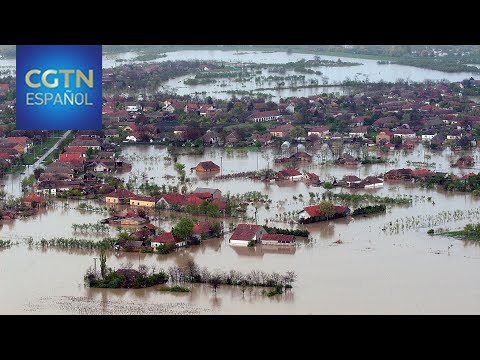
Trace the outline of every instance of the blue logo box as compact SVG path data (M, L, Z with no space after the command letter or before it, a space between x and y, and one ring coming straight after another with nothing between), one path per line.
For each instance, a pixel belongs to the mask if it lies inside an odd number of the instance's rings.
M102 128L102 45L16 45L16 128L22 130L98 130Z

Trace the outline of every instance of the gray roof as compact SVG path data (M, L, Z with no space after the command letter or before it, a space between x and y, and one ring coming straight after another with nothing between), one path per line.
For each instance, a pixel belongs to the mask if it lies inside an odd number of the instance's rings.
M216 192L216 191L220 191L219 189L207 188L203 188L197 187L194 191L193 193L207 193L207 192L212 194Z

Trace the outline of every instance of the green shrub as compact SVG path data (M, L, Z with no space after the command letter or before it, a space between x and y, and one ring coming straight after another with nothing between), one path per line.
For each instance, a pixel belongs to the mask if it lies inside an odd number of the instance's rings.
M175 286L169 287L170 286L165 286L160 288L159 287L159 291L168 292L190 292L190 289L186 287L179 286Z

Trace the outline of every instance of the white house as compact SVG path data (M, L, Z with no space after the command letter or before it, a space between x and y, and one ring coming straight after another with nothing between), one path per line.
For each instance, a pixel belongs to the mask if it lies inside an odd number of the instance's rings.
M433 137L437 135L436 133L432 134L423 134L421 135L422 139L422 141L431 141Z
M310 129L307 133L308 136L315 135L319 137L322 137L328 134L329 134L329 129L325 126L317 126L310 128Z
M138 104L134 103L125 103L126 111L131 112L138 112L140 109Z
M249 241L254 241L255 243L260 241L263 235L267 234L266 230L262 226L253 224L238 224L235 230L230 237L229 242L232 245L239 245L248 246Z
M271 111L257 112L251 115L250 119L254 122L262 122L276 120L280 118L281 116L280 112L276 110Z
M399 137L403 139L415 139L416 137L416 133L413 131L409 129L398 129L394 131L394 137Z
M373 176L367 176L362 182L363 187L366 189L373 189L383 187L384 182L383 181L383 180Z
M130 135L126 137L126 140L130 142L136 142L137 140L137 138L135 136L131 135Z
M169 244L175 244L176 247L183 247L187 245L186 241L183 241L179 239L175 238L175 236L170 232L166 232L162 234L161 234L153 239L151 241L151 247L155 249L157 247Z
M354 137L360 137L364 138L366 135L368 131L368 128L365 126L362 126L354 128L349 132L349 137L353 138Z
M349 175L351 176L344 176L342 180L342 181L346 183L348 187L352 187L351 186L360 184L362 180L358 177L354 175Z

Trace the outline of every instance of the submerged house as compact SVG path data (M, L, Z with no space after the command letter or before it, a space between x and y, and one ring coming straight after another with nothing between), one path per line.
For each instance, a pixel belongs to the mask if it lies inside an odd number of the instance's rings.
M299 223L304 224L318 222L327 220L327 218L320 210L320 205L315 205L313 206L304 207L303 211L299 212ZM335 214L329 217L328 220L345 217L350 213L350 209L348 207L344 206L335 205Z
M285 180L298 181L302 180L303 176L298 170L294 169L285 169L287 170L282 170L278 172L277 173L277 178L281 180Z
M209 172L220 171L220 166L219 166L211 161L207 161L203 162L200 162L195 168L196 171L199 172Z
M267 234L266 230L262 226L253 224L238 224L235 230L230 237L229 242L232 245L241 245L248 246L249 241L254 241L255 243L260 241L263 235Z
M467 155L459 158L456 163L457 166L463 168L469 168L474 166L475 162L473 158L473 157Z
M152 248L156 248L159 246L163 246L169 244L175 244L176 247L183 247L187 245L186 241L177 238L170 232L165 232L153 238L150 243Z
M272 245L291 246L295 246L296 244L295 236L293 235L277 234L264 234L261 238L261 244L264 245Z
M387 180L409 180L412 178L413 174L412 170L407 168L404 168L400 169L393 169L384 174L384 179Z
M351 155L346 153L343 154L343 155L336 160L335 161L336 164L345 165L358 165L359 161Z
M361 181L360 186L366 189L373 189L381 187L383 187L384 183L383 180L377 177L373 176L367 176L366 178Z
M135 197L137 196L133 193L127 190L123 189L116 189L116 190L108 194L107 194L105 199L106 203L115 204L129 203L130 199Z

